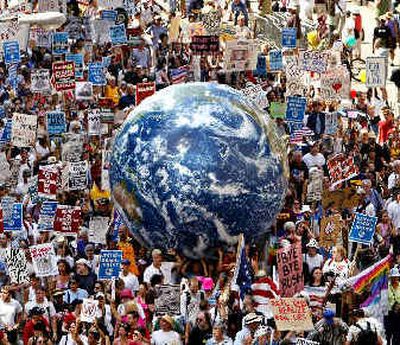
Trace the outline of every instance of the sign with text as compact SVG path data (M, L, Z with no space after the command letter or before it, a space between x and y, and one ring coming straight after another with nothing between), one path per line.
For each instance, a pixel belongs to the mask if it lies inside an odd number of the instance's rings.
M367 88L378 87L385 87L386 83L386 57L367 57L366 62L366 80L365 84Z
M58 168L54 165L48 165L44 166L39 166L38 179L38 191L39 197L50 199L56 199L57 193L59 176L59 172Z
M291 297L295 294L303 290L304 286L303 267L302 252L301 243L297 244L294 244L285 248L279 249L277 253L277 263L279 278L280 288L282 292L282 297Z
M81 209L79 206L59 205L57 207L56 214L54 222L54 230L58 232L63 233L66 235L73 235L78 232L80 226L81 220Z
M269 69L271 72L280 71L283 69L282 51L278 50L271 50L269 53Z
M74 62L75 64L75 78L78 80L83 79L83 73L84 63L83 54L66 54L65 59L67 61Z
M54 222L58 203L54 201L46 201L41 205L39 217L38 227L39 231L53 231L54 229Z
M95 86L101 86L106 84L106 79L104 71L104 68L102 63L90 63L89 66L89 82L93 84Z
M57 259L52 243L44 243L46 244L41 244L30 247L30 253L31 255L33 268L37 277L43 277L54 276L58 274Z
M299 65L301 69L307 71L312 72L323 73L327 71L330 53L329 51L301 51L299 57Z
M180 289L179 285L162 284L157 287L157 297L154 302L155 306L155 313L157 316L166 315L180 315Z
M23 224L23 207L22 203L16 203L13 201L8 201L3 198L1 205L3 212L3 217L4 231L21 231Z
M110 280L108 279L118 278L121 270L122 251L118 250L101 250L100 255L100 260L98 276L99 280Z
M285 48L289 49L293 49L297 47L297 29L295 28L283 28L282 31L282 47Z
M83 190L85 189L87 185L87 181L88 163L87 161L80 161L78 162L69 162L68 165L68 174L69 172L68 181L68 188L70 191L77 190Z
M327 161L327 165L331 182L331 186L334 187L341 183L354 177L358 175L359 171L358 166L354 162L354 158L351 156L347 156L341 153L334 156Z
M271 299L270 302L278 331L298 331L311 330L314 328L311 316L311 312L305 299L303 298L282 298L278 299Z
M36 69L31 71L31 88L32 92L35 92L43 94L47 94L51 92L52 86L51 88L50 77L50 71L47 69Z
M75 89L75 65L73 61L63 61L59 62L54 62L52 67L53 73L53 80L56 91L64 91L71 90Z
M233 40L225 42L225 47L224 62L223 66L226 71L240 71L255 70L257 63L257 50L258 44L253 40L240 41L238 40Z
M326 217L321 218L320 235L319 242L321 246L325 248L329 248L335 246L341 239L342 233L342 221L341 217L338 213L337 215Z
M191 52L192 50L193 55L210 55L219 53L219 37L217 36L193 36L191 40L190 46Z
M302 122L304 118L306 107L307 102L306 98L303 97L289 96L287 101L286 118L287 121L298 122Z
M5 259L5 263L7 267L7 275L9 276L11 284L21 284L29 282L29 272L27 267L27 263L26 259L25 252L19 248L17 249L7 248Z
M18 63L21 61L20 52L19 42L17 41L4 41L3 44L4 60L6 64L9 64Z
M320 345L320 343L315 341L310 340L302 338L297 338L296 343L296 345Z
M356 213L356 215L351 228L349 236L349 241L360 243L368 245L371 244L375 230L377 222L377 217L373 217L360 213Z
M33 115L14 113L12 121L13 121L12 126L12 139L11 139L13 146L20 147L35 147L36 140L37 122L37 116Z
M244 89L240 90L243 94L255 103L262 109L263 109L269 106L268 101L266 93L262 88L263 87L259 84L248 84Z
M351 87L350 75L347 68L341 65L330 69L321 75L320 82L320 91L321 97L325 100L332 100L348 99L350 94L350 85Z
M52 36L52 51L54 55L60 55L68 53L69 47L68 41L69 37L69 36L68 32L54 32Z
M155 82L150 82L146 83L138 83L136 86L136 96L135 98L136 102L136 106L140 104L145 98L149 97L155 93L156 91L156 87Z
M113 45L118 45L127 44L127 35L124 23L119 25L115 25L110 27L109 30L110 39Z
M56 135L61 134L66 132L66 120L65 113L61 111L55 111L51 112L47 112L46 115L47 124L47 128L49 135Z

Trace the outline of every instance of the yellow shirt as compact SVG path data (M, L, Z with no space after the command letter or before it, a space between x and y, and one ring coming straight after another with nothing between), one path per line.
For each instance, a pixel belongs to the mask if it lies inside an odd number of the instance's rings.
M119 102L120 96L119 89L117 86L113 87L111 85L107 85L105 91L105 97L110 98L112 99L115 105L117 105Z

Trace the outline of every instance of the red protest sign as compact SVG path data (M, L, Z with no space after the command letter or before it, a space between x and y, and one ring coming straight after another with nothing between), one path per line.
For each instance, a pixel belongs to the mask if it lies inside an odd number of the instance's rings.
M78 232L80 226L81 218L81 208L78 206L58 205L55 218L54 225L54 230L58 232L73 234Z
M156 91L156 89L155 82L149 82L147 83L138 83L136 86L136 105L139 105L145 98L149 97L155 93Z
M57 91L64 91L71 90L75 89L75 63L71 61L62 61L60 62L54 62L52 67L53 79L54 86Z
M278 250L277 255L277 262L279 278L280 288L282 292L281 295L284 297L292 297L296 293L302 291L304 287L303 266L302 252L301 247L301 243L298 243Z
M52 199L56 198L59 175L59 172L57 168L53 166L40 166L38 174L38 191L39 195Z
M332 188L337 185L358 175L359 171L358 167L354 163L354 158L351 156L347 157L342 153L336 155L327 161L327 165L329 172L331 184Z

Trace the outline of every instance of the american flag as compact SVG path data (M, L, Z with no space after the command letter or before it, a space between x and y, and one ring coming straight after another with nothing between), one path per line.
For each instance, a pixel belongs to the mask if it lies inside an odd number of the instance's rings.
M241 236L239 242L237 259L235 272L234 275L234 282L239 286L240 292L240 297L242 301L247 293L251 292L251 288L253 279L253 271L248 259L246 252L245 243L243 236Z
M171 83L174 84L178 84L186 82L188 71L188 66L182 66L175 69L171 69L170 71Z
M307 127L303 127L303 128L295 130L290 136L290 143L293 144L300 144L304 141L303 138L306 137L310 137L314 135L314 133L312 130Z
M278 298L280 294L279 290L274 282L271 278L267 277L263 277L258 279L253 283L251 287L255 303L256 303L256 310L263 313L268 319L273 317L272 311L269 304L269 300Z

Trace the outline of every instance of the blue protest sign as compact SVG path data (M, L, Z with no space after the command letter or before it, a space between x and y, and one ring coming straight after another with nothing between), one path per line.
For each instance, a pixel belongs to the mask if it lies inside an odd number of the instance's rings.
M7 119L1 135L0 142L1 143L3 144L8 143L11 141L12 131L12 119Z
M17 88L19 83L18 72L17 74L18 68L18 63L14 63L14 64L9 65L7 71L8 69L8 79L9 83L15 91Z
M82 79L83 77L83 73L84 61L83 54L66 54L65 59L65 61L71 61L75 63L75 78L78 79Z
M21 61L19 43L18 41L4 41L3 43L4 59L6 64L18 63Z
M55 111L53 112L49 112L46 114L47 122L48 132L50 135L54 135L61 134L66 132L66 125L65 112Z
M111 63L111 56L104 56L106 57L102 57L102 63L104 68L108 68Z
M353 222L350 232L349 237L349 241L356 242L364 244L370 244L372 240L374 235L377 222L377 217L373 217L360 213L356 213L356 216Z
M1 204L3 211L3 215L4 231L21 231L23 222L23 207L22 203L14 203L14 200L11 198L3 198Z
M266 57L267 56L263 55L259 54L257 59L256 72L257 76L266 76L267 74Z
M101 19L104 20L109 21L113 21L115 22L117 18L117 11L111 10L103 10L101 13Z
M111 26L109 30L109 33L112 44L115 45L126 44L127 42L127 36L125 26L124 24L120 24L120 25Z
M98 276L99 280L105 280L109 279L118 278L120 273L121 267L122 255L122 251L118 250L101 250L100 255L100 260Z
M282 31L282 47L284 48L293 49L297 47L297 29L295 28L283 28Z
M305 115L306 105L307 102L305 97L288 96L288 102L287 100L286 119L288 121L292 121L299 122L303 121L304 115Z
M102 63L90 63L89 66L89 74L88 81L92 84L97 86L101 86L106 84L106 79L104 71L104 68Z
M49 201L51 202L44 202L41 207L40 212L38 227L39 231L50 231L54 230L54 221L56 213L58 202L53 202Z
M269 52L269 63L270 71L279 71L283 69L282 52L278 50L273 50Z
M69 49L68 40L69 36L68 32L54 32L52 36L52 50L53 54L59 55L68 53L68 47Z

